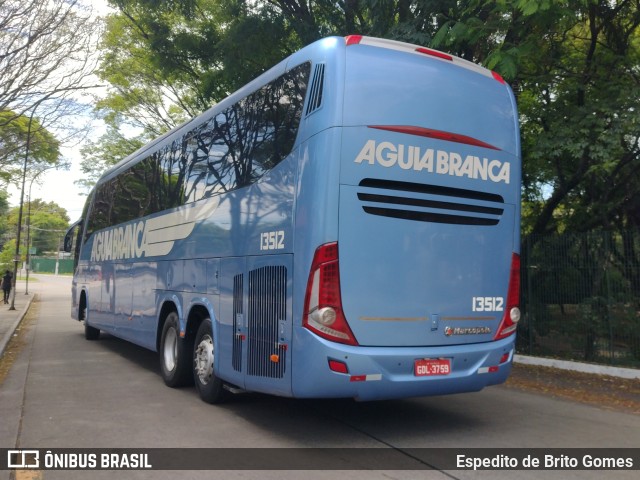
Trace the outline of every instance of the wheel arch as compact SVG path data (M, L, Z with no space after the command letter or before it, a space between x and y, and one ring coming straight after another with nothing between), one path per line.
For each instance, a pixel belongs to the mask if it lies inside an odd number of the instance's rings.
M175 298L164 300L160 309L156 334L156 351L159 351L163 328L168 315L173 312L177 313L179 319L181 334L181 338L190 341L194 340L198 329L203 320L207 318L211 319L213 325L215 325L212 305L206 300L199 301L192 303L186 316L183 316L179 301Z
M164 324L169 314L173 312L177 313L180 318L180 310L178 306L179 304L173 299L169 300L165 300L162 304L158 318L158 322L156 332L156 351L160 350L161 341Z
M86 321L87 314L88 314L87 310L88 306L87 293L86 289L81 289L78 305L78 309L77 316L78 321Z
M210 304L206 301L192 303L187 316L185 332L185 337L189 339L195 339L199 327L203 320L209 318L212 323L212 329L215 324L215 318ZM214 342L216 337L214 334Z

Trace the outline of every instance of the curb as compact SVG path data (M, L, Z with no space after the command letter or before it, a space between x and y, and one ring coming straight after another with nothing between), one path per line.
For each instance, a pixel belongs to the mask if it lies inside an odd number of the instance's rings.
M9 330L5 333L3 337L0 341L0 357L2 357L4 353L7 346L24 317L28 311L35 297L35 293L28 298L28 300L26 304L18 316L18 317L11 326Z
M514 362L523 364L550 367L559 369L576 371L585 373L603 375L629 379L640 379L640 369L607 366L569 361L521 355L516 354L514 357Z

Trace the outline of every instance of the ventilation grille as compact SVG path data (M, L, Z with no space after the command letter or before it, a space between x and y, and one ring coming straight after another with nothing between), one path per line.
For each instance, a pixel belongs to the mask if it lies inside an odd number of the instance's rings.
M359 187L367 187L358 193L358 198L362 203L363 210L368 214L415 221L461 225L493 226L498 224L504 211L504 200L500 195L463 189L424 184L376 179L365 179L360 182Z
M248 334L248 375L276 378L283 378L286 365L286 350L279 344L279 325L285 322L287 317L286 304L287 269L283 266L267 266L249 272Z
M233 291L233 328L234 334L232 350L232 365L235 371L241 371L242 367L243 340L240 331L244 322L243 319L243 292L244 274L239 274L234 276Z
M309 97L309 99L306 111L306 115L309 115L321 107L322 102L324 83L324 78L325 64L316 64L315 66Z

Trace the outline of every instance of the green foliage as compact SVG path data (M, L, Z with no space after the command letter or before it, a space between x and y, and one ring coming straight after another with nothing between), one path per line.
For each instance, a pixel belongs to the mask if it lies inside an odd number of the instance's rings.
M70 220L65 209L61 207L54 202L45 202L39 199L35 199L31 202L25 202L23 208L23 228L21 238L21 243L27 244L27 240L30 246L35 247L38 252L57 252L62 238ZM7 228L8 233L13 235L17 230L17 223L19 215L19 207L15 207L10 209L6 216ZM21 252L26 252L26 248L21 248ZM27 239L27 229L29 232L29 238ZM15 241L13 246L15 254Z
M7 218L7 213L9 208L8 201L8 194L6 190L0 190L0 250L5 242L7 238L8 233Z
M18 115L9 110L0 111L0 183L8 184L21 178L27 143L29 144L29 167L35 169L50 165L54 165L58 162L60 155L60 143L53 135L42 126L37 118L30 119L28 116Z
M127 156L145 144L147 139L143 136L131 138L127 138L118 130L112 126L108 126L106 133L95 141L90 141L82 147L81 151L82 155L81 167L84 177L75 183L89 191L97 181L101 174Z
M4 243L0 252L0 271L3 275L8 269L13 273L14 264L13 260L15 255L16 243L15 238Z

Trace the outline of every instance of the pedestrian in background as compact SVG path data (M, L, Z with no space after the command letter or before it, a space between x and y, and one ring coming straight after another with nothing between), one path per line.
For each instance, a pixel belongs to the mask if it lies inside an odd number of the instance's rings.
M12 286L12 279L13 275L8 269L2 279L3 300L4 304L9 304L9 297Z

